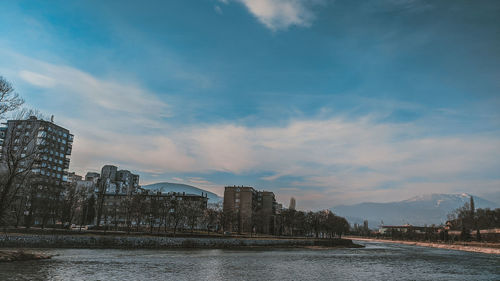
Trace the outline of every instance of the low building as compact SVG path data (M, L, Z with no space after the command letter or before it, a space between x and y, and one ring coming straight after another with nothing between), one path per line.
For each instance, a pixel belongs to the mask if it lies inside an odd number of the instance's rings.
M199 219L207 207L208 197L192 194L169 192L171 193L161 193L140 189L133 194L119 193L108 193L103 195L104 197L99 225L104 226L112 226L116 228L136 227L136 228L148 226L153 227L159 227L169 224L178 217L180 223L177 227L182 228L186 228L189 222L186 218L193 214ZM198 228L197 224L194 228Z
M406 225L394 226L387 225L385 226L380 226L378 233L384 235L389 235L394 232L405 233L413 232L417 234L423 234L430 231L431 232L437 232L441 228L437 227L419 226L414 226L410 224L404 224Z
M166 225L167 221L177 217L181 218L182 225L176 225L184 227L187 220L186 217L200 216L207 207L208 199L207 194L199 195L173 192L163 193L157 190L145 190L139 186L139 175L134 174L127 170L119 170L116 166L110 165L106 165L102 168L100 176L96 173L87 173L85 182L92 183L98 178L95 190L97 199L96 222L97 226L113 226L117 228L124 227L139 227L147 225L151 227L158 227L161 225Z

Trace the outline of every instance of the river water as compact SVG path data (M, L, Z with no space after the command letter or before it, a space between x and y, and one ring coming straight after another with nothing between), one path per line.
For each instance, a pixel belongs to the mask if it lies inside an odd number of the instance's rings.
M0 280L221 280L441 280L500 280L500 256L412 246L369 242L357 242L367 247L358 249L273 249L261 250L257 249L245 250L142 250L62 249L44 250L44 252L58 255L50 260L4 263L0 263Z

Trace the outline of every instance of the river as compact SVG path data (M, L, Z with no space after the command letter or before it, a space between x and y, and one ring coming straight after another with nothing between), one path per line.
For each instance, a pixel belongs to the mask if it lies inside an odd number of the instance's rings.
M0 263L0 280L260 280L441 280L500 280L500 256L404 245L368 242L357 242L367 247L354 249L284 249L210 250L205 249L193 250L120 250L94 249L58 249L42 250L45 252L58 255L49 260L5 263Z

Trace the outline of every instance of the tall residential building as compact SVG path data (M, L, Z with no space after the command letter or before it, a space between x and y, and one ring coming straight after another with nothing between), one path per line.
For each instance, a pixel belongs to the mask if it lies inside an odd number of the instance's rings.
M66 129L48 121L38 119L32 115L28 120L8 120L3 130L2 160L7 161L6 152L10 148L14 151L18 151L22 150L27 153L32 153L38 156L34 160L32 168L32 172L42 178L48 183L60 185L67 179L69 165L70 161L69 157L72 151L73 135Z
M40 209L41 217L32 217L31 223L40 224L45 224L50 220L55 223L55 209L52 205L57 203L65 186L67 178L70 161L69 157L72 151L73 135L66 129L51 122L39 119L36 117L32 116L25 120L8 120L1 132L2 144L0 158L1 165L11 165L15 162L18 170L30 171L29 177L20 184L24 187L21 194L26 197L25 207L29 209L25 213L30 217L35 213L36 209Z
M139 186L139 175L134 174L127 170L118 170L117 166L109 165L105 165L101 170L101 175L97 184L97 224L100 225L108 221L107 212L109 206L118 206L125 198L137 193ZM88 173L87 176L91 176Z
M87 181L91 181L95 183L93 184L97 184L100 177L100 174L95 172L87 172L86 176L85 174L85 180Z
M67 182L69 183L73 183L77 181L81 181L83 178L82 176L78 175L74 172L69 172L67 178Z
M2 149L3 144L7 129L7 127L0 127L0 152Z
M256 191L253 187L237 186L225 186L223 209L224 213L231 218L226 226L234 231L243 232L251 232L255 231L263 233L274 233L274 216L276 212L277 203L273 192L265 191Z
M260 217L259 218L261 221L258 230L263 233L268 233L266 234L274 233L273 229L274 225L274 220L276 212L276 208L277 202L276 204L275 196L273 192L265 191L261 191L263 192L258 192L258 209Z

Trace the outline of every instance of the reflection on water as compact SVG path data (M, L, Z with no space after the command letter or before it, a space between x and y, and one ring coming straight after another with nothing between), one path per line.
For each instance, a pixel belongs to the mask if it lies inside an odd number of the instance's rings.
M252 250L97 250L75 249L46 250L59 255L49 260L25 262L4 263L0 264L0 280L500 280L500 256L392 244L366 243L367 247L363 249L343 249L321 250L296 249Z

